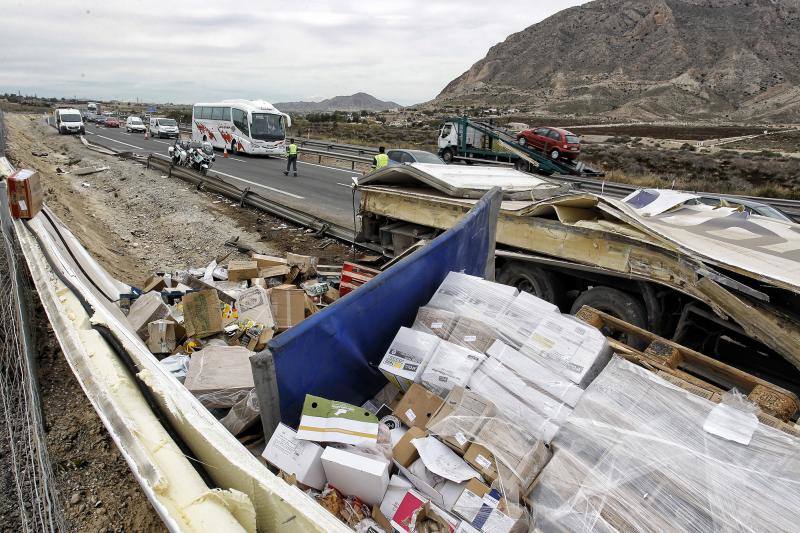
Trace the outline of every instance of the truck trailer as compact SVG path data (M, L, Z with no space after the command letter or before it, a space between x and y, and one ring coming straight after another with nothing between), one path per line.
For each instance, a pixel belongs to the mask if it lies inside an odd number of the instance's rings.
M359 239L381 246L385 255L394 257L418 241L431 239L457 222L488 186L503 186L504 196L497 225L496 279L552 302L564 312L576 312L585 304L793 390L800 391L800 358L795 347L800 334L800 262L800 236L798 225L749 214L734 208L713 208L696 201L695 195L673 191L643 190L621 200L570 190L543 177L525 174L510 168L411 164L388 168L363 177L359 181L361 225Z

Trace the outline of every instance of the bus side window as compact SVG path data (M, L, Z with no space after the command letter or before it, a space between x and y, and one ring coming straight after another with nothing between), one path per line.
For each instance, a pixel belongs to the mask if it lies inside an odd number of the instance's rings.
M211 118L214 120L222 120L223 118L223 109L225 108L219 107L213 107L213 113Z
M232 117L235 127L239 129L245 136L249 136L249 129L247 123L247 115L244 111L234 108L232 110Z
M231 121L231 108L229 107L223 107L222 110L222 120L229 121Z
M212 113L212 109L214 108L208 107L203 107L202 109L202 113L201 118L206 120L211 119Z

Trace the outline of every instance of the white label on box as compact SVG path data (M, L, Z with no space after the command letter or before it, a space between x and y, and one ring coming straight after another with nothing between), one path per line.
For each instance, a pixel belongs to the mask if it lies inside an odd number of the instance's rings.
M473 342L475 341L477 337L474 335L468 335L463 338L463 340L466 342Z
M441 322L434 322L432 323L431 324L431 329L442 329L443 327L443 323Z
M556 322L552 320L544 320L539 324L531 335L528 341L536 348L542 351L542 355L548 358L553 359L558 361L571 371L579 373L584 370L583 366L578 365L572 362L573 356L579 351L584 340L582 333L586 333L581 329L576 329L575 335L569 334L561 334L564 328Z
M27 211L27 205L24 199L19 199L18 203L21 211Z
M405 413L406 416L409 421L413 423L416 418L416 416L412 409L408 409Z
M511 531L515 524L515 520L495 508L489 515L481 530L487 532L504 532Z
M490 461L480 454L478 454L475 459L476 463L482 467L484 469L490 469L492 465L491 461Z
M461 432L457 432L454 436L454 438L459 445L460 446L464 446L468 441L468 440L465 435Z

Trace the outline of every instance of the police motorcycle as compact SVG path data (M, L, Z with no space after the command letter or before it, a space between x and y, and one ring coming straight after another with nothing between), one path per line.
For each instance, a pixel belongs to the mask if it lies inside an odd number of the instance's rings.
M206 174L215 160L213 147L209 141L200 142L180 140L176 140L175 145L169 148L170 157L175 165L186 166L202 174Z

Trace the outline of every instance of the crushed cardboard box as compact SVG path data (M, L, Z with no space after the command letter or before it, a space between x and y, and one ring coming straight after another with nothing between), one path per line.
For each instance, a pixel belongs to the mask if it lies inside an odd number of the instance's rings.
M250 350L237 346L222 346L210 345L194 353L191 357L184 386L191 392L207 407L230 408L247 395L254 387L253 377L249 359L252 354Z
M184 319L184 325L188 337L197 338L204 338L222 332L224 327L221 309L223 305L215 289L209 289L187 294L182 300Z

